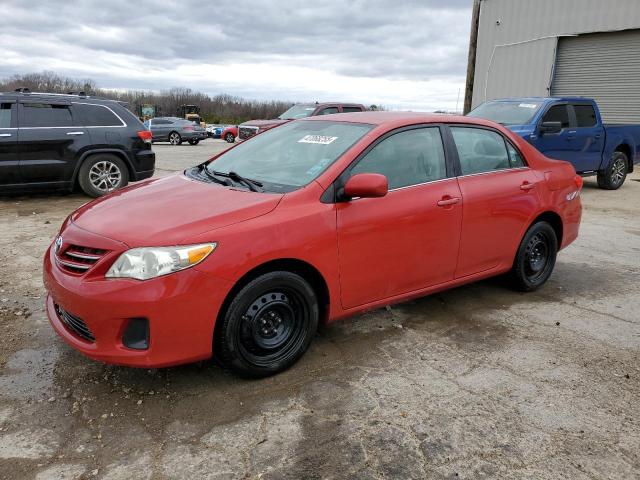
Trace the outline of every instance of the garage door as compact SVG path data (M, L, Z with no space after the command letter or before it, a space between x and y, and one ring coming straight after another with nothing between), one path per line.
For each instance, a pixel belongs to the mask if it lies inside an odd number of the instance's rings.
M595 98L599 105L605 122L610 123L633 123L640 124L640 30L629 30L621 32L588 34L559 38L555 70L551 91L553 96L583 96Z

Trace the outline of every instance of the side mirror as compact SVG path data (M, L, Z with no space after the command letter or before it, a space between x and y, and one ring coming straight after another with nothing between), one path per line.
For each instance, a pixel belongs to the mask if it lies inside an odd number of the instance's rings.
M373 198L385 196L388 192L388 183L387 179L384 175L373 173L361 173L353 176L347 181L344 187L344 197L349 198L359 197L364 198Z
M540 133L543 134L548 134L559 133L562 129L562 123L558 121L545 121L547 122L542 122L540 126Z

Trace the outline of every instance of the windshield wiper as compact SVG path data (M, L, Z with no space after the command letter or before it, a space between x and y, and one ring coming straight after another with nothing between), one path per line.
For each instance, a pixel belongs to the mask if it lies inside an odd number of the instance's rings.
M210 172L207 167L207 164L201 164L200 166L199 164L200 170L200 171L206 175L207 177L215 182L225 186L230 186L227 182L216 177L214 173Z
M249 179L244 177L233 171L228 172L228 173L216 171L214 170L212 173L215 175L224 176L229 178L232 180L245 185L250 190L254 192L262 192L263 184L258 181Z

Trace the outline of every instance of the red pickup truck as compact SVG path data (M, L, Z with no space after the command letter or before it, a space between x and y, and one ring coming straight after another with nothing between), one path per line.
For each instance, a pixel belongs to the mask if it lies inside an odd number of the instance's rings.
M312 116L342 113L348 113L365 111L366 109L362 104L333 102L329 103L316 103L310 104L296 104L275 119L265 120L251 120L238 125L238 139L245 140L253 136L258 133L293 120Z

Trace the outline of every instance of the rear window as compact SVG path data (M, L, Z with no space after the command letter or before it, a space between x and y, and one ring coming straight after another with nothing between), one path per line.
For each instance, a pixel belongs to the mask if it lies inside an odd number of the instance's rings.
M575 105L573 106L576 117L577 127L592 127L596 125L596 116L595 111L592 105L584 105Z
M23 115L20 123L20 127L68 127L73 126L71 111L68 105L37 103L25 103L23 106Z
M7 103L2 103L4 104L0 104L0 128L11 128L11 104Z
M74 113L76 116L76 123L81 126L100 127L106 127L123 126L123 122L107 107L99 105L77 103L73 105Z

